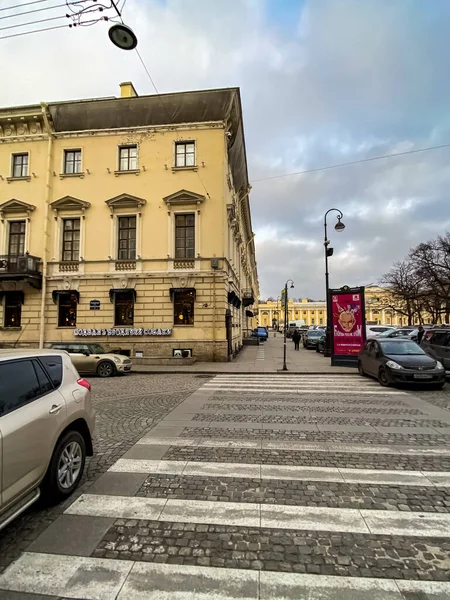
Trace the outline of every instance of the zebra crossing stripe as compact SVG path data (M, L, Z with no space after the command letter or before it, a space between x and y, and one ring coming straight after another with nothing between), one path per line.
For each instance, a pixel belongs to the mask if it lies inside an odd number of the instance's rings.
M150 475L163 474L189 476L242 478L272 480L322 481L346 483L434 487L450 487L450 472L435 472L405 471L308 466L292 466L268 464L254 464L219 462L146 460L142 459L120 459L109 468L109 472L128 473L141 473Z
M450 597L450 582L440 582L401 580L285 573L252 570L152 563L25 552L0 575L0 589L16 592L89 600L301 600L400 600L411 598L427 598L435 600L445 600Z
M151 520L216 525L255 527L279 529L326 531L338 531L342 533L364 533L427 537L448 537L450 526L450 514L320 507L275 505L270 504L162 499L84 494L65 510L65 514L146 520Z

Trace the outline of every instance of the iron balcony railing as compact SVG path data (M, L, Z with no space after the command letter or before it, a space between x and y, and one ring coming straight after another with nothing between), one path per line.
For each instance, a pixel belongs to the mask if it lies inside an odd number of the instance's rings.
M40 274L39 268L40 258L27 254L22 255L0 255L0 277L3 275L36 275Z

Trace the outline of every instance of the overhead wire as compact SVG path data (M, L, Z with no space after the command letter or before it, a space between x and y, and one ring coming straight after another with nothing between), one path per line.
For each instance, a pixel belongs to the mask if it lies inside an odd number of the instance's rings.
M70 7L70 5L76 5L91 1L93 0L77 0L77 2L70 3L66 2L57 5L36 9L30 11L26 11L21 13L11 14L13 15L0 16L0 20L3 20L17 17L44 11L49 11L57 8L66 7Z
M18 33L8 35L0 37L0 40L5 39L13 38L27 35L35 33L43 32L57 29L66 28L72 26L69 24L65 24L67 25L62 25L51 27L38 29L36 30Z
M28 6L42 3L52 1L50 0L34 0L31 2L29 2L17 5L6 7L0 8L0 12L10 10L16 10L17 8L21 8L25 6Z
M288 173L252 180L252 184L264 181L289 177L304 174L334 169L348 166L358 164L401 156L441 149L450 147L450 143L446 144L438 145L422 148L383 155L341 163L310 169Z

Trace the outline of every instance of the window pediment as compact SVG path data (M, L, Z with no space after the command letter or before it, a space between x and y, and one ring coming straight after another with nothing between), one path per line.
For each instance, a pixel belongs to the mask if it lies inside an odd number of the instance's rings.
M131 208L136 209L144 206L147 202L146 200L132 195L126 194L122 194L105 201L111 212L118 208Z
M36 206L27 203L16 199L12 199L0 205L0 216L2 217L9 214L21 214L25 213L29 216L30 213L35 210Z
M65 196L51 203L52 209L58 211L79 211L83 212L88 209L91 205L90 203L71 196Z
M170 209L171 206L180 206L187 205L200 204L205 201L205 196L183 189L177 192L163 198L164 201Z

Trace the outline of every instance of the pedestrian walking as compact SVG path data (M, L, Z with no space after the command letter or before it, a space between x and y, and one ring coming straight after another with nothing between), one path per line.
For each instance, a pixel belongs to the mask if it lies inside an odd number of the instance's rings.
M300 341L301 337L300 333L298 329L296 329L292 335L292 339L294 343L295 350L299 350L300 345Z
M418 329L417 340L417 342L420 346L423 337L424 335L424 329L422 325L420 325Z

